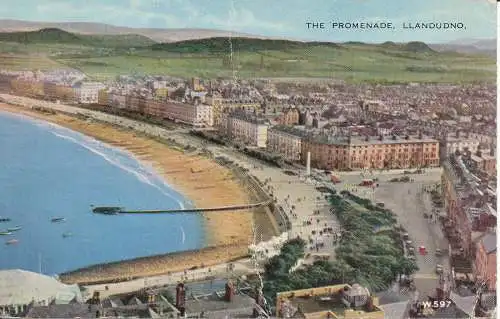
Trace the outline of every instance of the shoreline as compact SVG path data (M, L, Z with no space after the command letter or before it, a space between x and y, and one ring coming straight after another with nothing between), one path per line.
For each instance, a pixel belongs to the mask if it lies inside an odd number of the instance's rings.
M89 121L57 111L53 114L33 110L28 107L11 105L6 103L0 103L0 110L59 125L66 128L96 139L110 146L128 152L143 165L152 169L160 177L175 191L179 193L188 201L193 203L195 207L211 207L242 204L251 202L250 193L230 169L224 167L209 159L199 155L186 154L177 148L158 141L139 132L109 124L104 124L93 120ZM112 263L123 263L134 269L134 277L146 277L197 267L201 264L211 265L244 257L253 238L252 225L254 218L254 212L248 211L210 212L202 213L202 224L205 231L205 242L201 248L210 248L197 258L181 258L177 261L172 258L168 252L162 257L166 260L149 266L145 265L147 257ZM108 267L100 267L100 274L95 271L96 265L90 265L79 270L90 268L94 270L83 277L72 272L65 273L82 281L112 280L109 273L115 273ZM151 256L157 259L161 256Z

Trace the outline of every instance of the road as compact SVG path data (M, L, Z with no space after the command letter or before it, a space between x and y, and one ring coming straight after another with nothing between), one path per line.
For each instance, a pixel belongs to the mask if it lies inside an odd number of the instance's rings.
M427 187L432 186L440 181L440 170L430 170L424 174L417 174L409 175L415 182L399 183L387 182L392 178L405 176L401 174L384 173L375 175L379 180L379 187L372 190L366 187L357 186L353 191L353 186L358 184L366 177L354 174L347 174L339 176L343 182L335 186L338 190L347 189L361 197L369 198L376 202L381 202L395 213L399 222L407 231L416 251L416 260L420 270L414 276L416 288L423 295L434 293L434 289L438 286L438 277L435 271L437 264L441 264L447 269L449 262L446 257L435 257L436 249L448 249L447 242L440 229L438 223L434 223L424 217L424 213L432 214L432 205L429 194L423 190ZM418 246L425 246L429 254L423 255L418 254Z

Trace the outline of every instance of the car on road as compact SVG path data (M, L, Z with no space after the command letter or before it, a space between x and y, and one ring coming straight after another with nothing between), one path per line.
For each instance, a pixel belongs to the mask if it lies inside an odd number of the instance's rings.
M436 273L439 274L443 273L443 266L439 264L437 264L436 267Z
M403 235L404 240L407 241L408 241L409 237L409 235L406 231Z
M442 253L441 249L436 249L435 254L435 255L439 257L440 255L441 257L443 253Z

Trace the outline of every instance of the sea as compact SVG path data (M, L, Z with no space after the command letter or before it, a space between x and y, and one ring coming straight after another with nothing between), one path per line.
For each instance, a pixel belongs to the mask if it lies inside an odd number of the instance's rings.
M22 228L9 235L0 235L0 269L20 269L54 275L91 265L166 253L200 248L206 240L201 216L194 214L174 214L104 215L92 213L91 206L117 206L132 210L141 209L145 210L193 207L192 202L170 186L150 167L141 163L128 152L102 143L90 137L54 124L0 111L0 218L11 218L10 222L0 222L0 232L18 226ZM52 218L64 218L64 222L52 222ZM18 241L14 244L6 244L13 239Z

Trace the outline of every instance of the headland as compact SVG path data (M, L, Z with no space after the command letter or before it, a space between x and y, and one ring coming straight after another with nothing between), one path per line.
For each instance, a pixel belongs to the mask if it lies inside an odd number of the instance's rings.
M126 129L94 121L90 121L58 112L43 112L23 107L0 103L0 110L23 115L56 124L68 128L129 152L144 164L153 167L173 189L181 193L197 207L215 207L252 203L251 194L239 178L228 168L220 165L210 159L197 154L190 154L130 129ZM255 217L252 211L238 210L240 211L204 212L203 217L206 234L205 249L194 251L141 258L88 267L61 275L62 281L74 283L93 283L157 275L184 270L204 265L208 266L238 259L246 256L253 237L252 225Z

